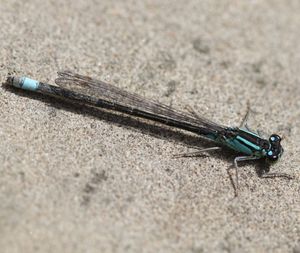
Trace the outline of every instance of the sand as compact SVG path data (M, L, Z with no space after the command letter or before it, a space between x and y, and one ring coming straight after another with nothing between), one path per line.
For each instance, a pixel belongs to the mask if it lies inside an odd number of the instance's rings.
M294 176L294 180L278 179L261 179L258 172L262 165L255 162L242 164L239 171L240 181L239 197L235 198L227 171L236 154L228 151L216 152L196 158L174 159L172 155L214 145L191 134L103 110L97 111L82 107L74 107L58 100L31 93L0 86L0 252L155 252L300 252L300 211L299 188L300 98L300 1L292 1L113 1L81 0L75 1L1 0L0 5L0 37L1 45L0 79L3 84L8 74L22 75L53 84L57 71L67 69L113 83L117 86L183 110L189 105L198 113L223 125L238 126L246 112L248 102L253 110L250 125L253 129L283 135L284 156L270 170L274 172L283 172Z

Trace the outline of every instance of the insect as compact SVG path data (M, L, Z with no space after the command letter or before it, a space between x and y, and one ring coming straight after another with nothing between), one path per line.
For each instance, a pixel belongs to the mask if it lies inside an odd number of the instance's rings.
M206 118L199 116L193 111L186 112L174 109L168 106L121 89L113 85L85 76L68 71L58 72L58 77L55 81L58 86L47 84L25 77L18 77L8 76L7 83L15 87L65 99L76 103L80 103L95 107L99 107L154 121L176 128L185 130L201 136L214 142L216 146L200 150L193 153L194 156L203 152L217 150L225 146L239 154L234 160L233 164L236 171L235 187L235 195L237 195L238 189L238 162L263 159L268 163L276 162L282 155L284 150L281 145L281 138L278 134L273 134L267 139L250 130L247 125L249 109L240 127L229 127L217 124ZM266 172L261 176L266 177L283 177L289 179L293 178L289 175L284 173L274 173Z

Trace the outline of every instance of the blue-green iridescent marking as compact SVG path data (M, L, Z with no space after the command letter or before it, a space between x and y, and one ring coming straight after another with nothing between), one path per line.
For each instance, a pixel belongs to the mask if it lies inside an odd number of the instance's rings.
M212 140L216 141L218 137L217 135L212 134L208 134L204 136Z
M240 136L237 136L236 138L241 141L245 143L247 145L258 151L262 149L261 148L255 144L254 144L251 142Z
M227 139L225 143L226 143L227 146L239 152L244 153L250 155L254 154L253 153L253 151L248 147L240 142L238 139L234 138L235 139Z
M215 135L211 134L209 134L205 136L212 140L216 141L220 143L223 143L232 149L233 149L239 152L249 155L255 155L257 156L260 151L262 151L261 156L264 156L263 151L261 147L244 138L240 136L239 135L233 138L229 138L224 140L223 138L219 138L220 136ZM246 133L259 138L259 136L252 132L243 129L239 129L242 131Z

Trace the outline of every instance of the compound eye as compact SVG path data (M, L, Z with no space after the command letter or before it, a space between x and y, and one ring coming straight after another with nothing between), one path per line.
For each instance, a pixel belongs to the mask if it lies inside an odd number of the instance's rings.
M270 151L272 150L268 151L267 156L268 154L269 159L273 160L277 160L278 159L278 155L277 155L272 151Z
M275 134L274 134L272 135L271 135L269 140L270 140L271 143L278 142L282 141L281 140L281 137L279 135Z

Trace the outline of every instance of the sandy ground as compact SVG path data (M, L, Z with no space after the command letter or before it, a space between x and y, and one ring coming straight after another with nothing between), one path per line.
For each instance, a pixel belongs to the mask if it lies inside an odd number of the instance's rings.
M247 163L240 168L240 196L234 197L227 170L236 154L229 152L213 153L199 158L173 159L174 154L191 151L198 147L213 145L193 135L106 111L92 111L83 107L76 108L57 100L0 86L0 252L171 252L300 252L299 147L300 137L300 4L299 0L273 1L114 1L80 0L76 1L0 0L0 79L3 84L8 73L27 76L53 84L58 70L68 69L108 81L118 86L178 108L192 107L201 114L219 123L237 126L246 112L248 101L254 111L251 126L271 134L275 132L283 135L284 156L271 170L293 174L294 180L259 178L258 171L261 166L256 163Z

